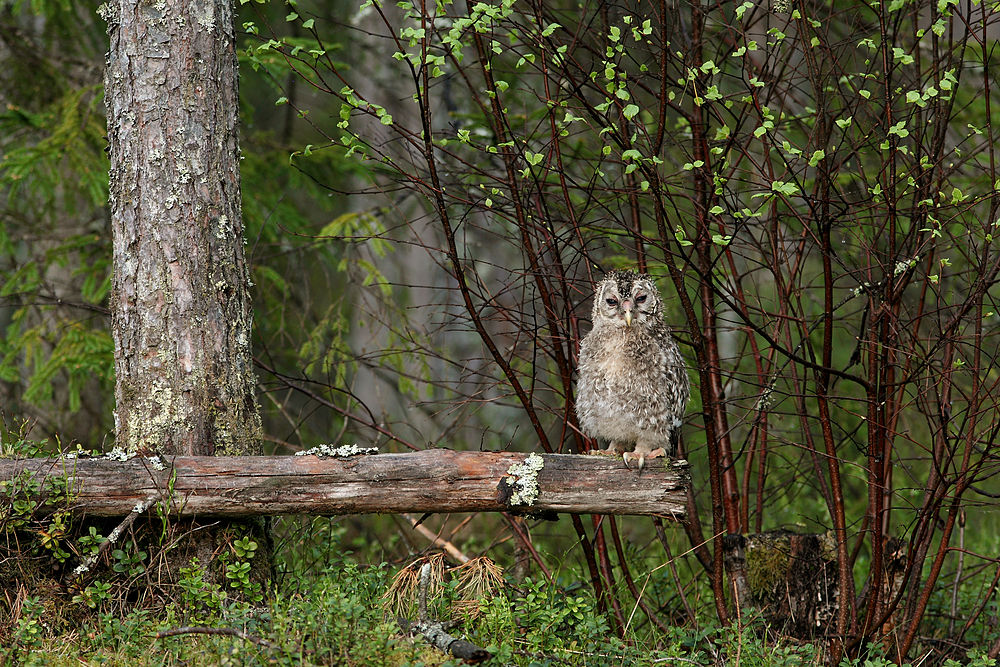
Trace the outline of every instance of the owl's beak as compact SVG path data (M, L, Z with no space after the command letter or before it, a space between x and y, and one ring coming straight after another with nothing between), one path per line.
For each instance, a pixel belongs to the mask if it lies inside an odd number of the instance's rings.
M627 309L624 313L624 317L626 326L629 327L631 326L632 318L632 313L631 309Z

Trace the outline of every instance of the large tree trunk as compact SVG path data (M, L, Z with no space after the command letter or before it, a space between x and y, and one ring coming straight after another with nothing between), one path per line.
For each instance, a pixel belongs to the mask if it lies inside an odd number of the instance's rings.
M122 0L108 4L110 48L106 79L106 98L110 152L110 197L114 258L112 332L115 344L117 444L125 450L187 455L256 454L260 452L261 424L255 397L250 343L251 315L248 268L244 257L239 176L237 71L231 3L223 0L145 2Z
M259 455L262 423L254 396L255 382L250 348L251 313L249 272L244 252L239 175L237 68L231 3L227 0L161 1L118 0L104 5L111 39L105 87L110 153L110 207L113 237L112 333L115 345L116 393L116 444L127 451L173 455ZM253 579L261 583L270 573L267 533L263 520L198 527L180 519L173 524L179 538L168 559L171 574L196 559L219 581L224 581L218 557L231 552L229 542L237 536L253 535L262 547L253 562Z

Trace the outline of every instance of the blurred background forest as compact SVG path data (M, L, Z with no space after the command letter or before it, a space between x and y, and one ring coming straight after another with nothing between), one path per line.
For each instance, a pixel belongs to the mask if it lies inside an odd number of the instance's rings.
M641 519L565 517L554 523L493 516L431 518L426 525L471 556L486 555L516 571L588 591L609 635L642 628L654 644L673 627L697 628L737 618L731 598L748 575L722 571L722 537L784 530L825 536L840 603L822 627L854 654L871 641L893 659L963 660L969 649L1000 654L1000 544L998 303L1000 205L997 140L1000 14L995 3L965 0L690 4L683 2L366 3L241 1L237 20L240 72L243 213L254 284L254 346L267 453L288 454L322 443L356 443L392 452L430 447L580 453L594 446L578 432L572 407L578 341L589 329L591 284L612 268L637 267L656 277L695 387L681 445L693 468L692 521L683 531ZM111 253L102 75L108 40L95 3L5 0L0 5L0 391L5 457L19 438L47 442L44 449L112 449L113 348L108 329ZM333 534L363 562L403 564L429 546L403 518L381 517L284 526L287 542Z

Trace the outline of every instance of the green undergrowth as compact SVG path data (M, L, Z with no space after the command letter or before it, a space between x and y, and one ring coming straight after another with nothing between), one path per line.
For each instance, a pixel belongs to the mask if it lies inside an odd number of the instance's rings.
M342 555L315 572L286 579L291 583L275 588L264 605L257 606L237 601L218 585L207 583L197 567L187 568L179 599L158 610L134 609L123 612L110 602L100 604L72 627L53 617L53 607L38 595L23 600L4 653L5 664L44 665L206 665L251 664L424 665L463 664L403 633L396 619L415 613L415 604L394 605L387 592L398 589L401 569L384 565L363 567L350 557ZM455 622L451 632L488 649L495 656L490 664L543 665L607 665L672 664L672 658L683 658L684 664L713 665L725 656L741 655L741 664L780 665L815 665L815 650L810 646L777 648L755 638L751 628L741 635L715 628L675 628L668 634L629 630L624 639L617 637L591 595L583 589L568 591L543 579L529 578L517 583L507 582L471 606L458 579L437 580L432 586L429 616ZM244 636L191 634L157 638L159 632L200 626L220 631L238 630Z
M710 622L701 627L681 626L662 631L635 615L623 637L618 636L587 587L564 583L581 574L568 568L550 581L539 575L514 581L489 559L475 559L469 564L449 568L442 554L429 554L398 565L365 564L366 553L353 552L344 528L331 519L279 520L274 531L287 537L276 553L275 583L263 601L248 601L235 577L225 584L211 583L197 561L182 569L172 602L156 606L146 597L140 605L109 596L53 603L58 597L36 590L3 609L8 622L0 654L4 665L388 665L457 665L461 663L402 631L401 624L417 617L421 569L427 569L427 618L451 622L450 632L488 649L495 656L486 664L535 666L580 665L735 665L784 666L825 664L822 649L817 645L767 639L766 629L754 621L723 629ZM874 652L863 660L841 664L874 667L891 664ZM948 662L950 667L965 664L987 667L993 662L972 656L968 663ZM207 628L215 634L198 634L193 628Z

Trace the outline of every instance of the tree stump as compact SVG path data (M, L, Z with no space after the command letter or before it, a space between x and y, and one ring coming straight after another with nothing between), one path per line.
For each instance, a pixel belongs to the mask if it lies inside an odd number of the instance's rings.
M774 630L788 636L807 639L834 632L839 601L838 588L836 542L832 533L800 535L783 530L746 536L734 535L724 540L723 546L727 570L734 574L742 572L745 579L737 585L740 607L757 609Z

